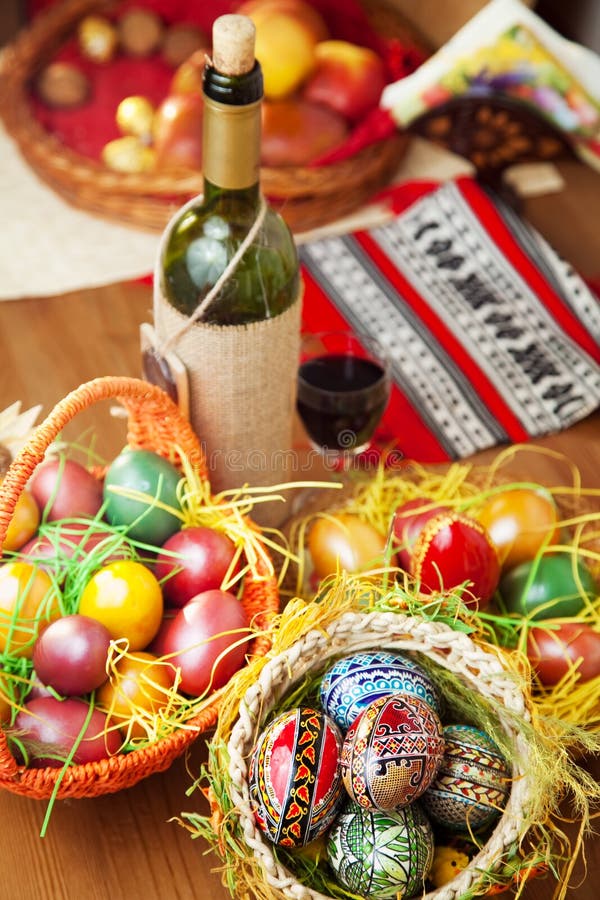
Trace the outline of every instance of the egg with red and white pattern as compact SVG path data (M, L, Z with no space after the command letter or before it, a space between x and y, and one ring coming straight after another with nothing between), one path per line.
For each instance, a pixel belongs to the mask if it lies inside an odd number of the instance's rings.
M444 743L442 725L438 714L421 698L407 694L396 694L378 698L368 705L349 728L343 744L340 765L343 782L349 797L365 810L384 810L401 809L419 798L435 778L444 752Z

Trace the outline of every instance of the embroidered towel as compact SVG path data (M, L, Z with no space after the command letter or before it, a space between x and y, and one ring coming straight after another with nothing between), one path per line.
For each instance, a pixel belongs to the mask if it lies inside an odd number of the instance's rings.
M304 325L311 332L347 325L380 341L391 358L394 386L381 437L393 438L405 456L428 463L463 458L491 446L526 440L564 429L594 411L600 403L600 310L598 300L574 270L556 254L539 233L469 177L445 183L409 183L393 190L394 218L374 228L310 242L299 248L306 282Z

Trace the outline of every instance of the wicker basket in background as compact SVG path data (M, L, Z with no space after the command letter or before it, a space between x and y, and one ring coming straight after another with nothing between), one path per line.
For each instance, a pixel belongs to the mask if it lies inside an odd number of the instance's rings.
M110 219L153 230L162 230L178 207L202 191L202 172L186 170L130 174L117 173L67 147L54 135L45 130L34 114L29 95L30 86L36 75L75 31L80 20L88 14L111 12L118 5L112 0L62 0L35 18L4 51L0 60L0 113L8 130L33 170L70 204ZM354 211L390 180L404 155L409 138L406 133L398 133L362 149L352 156L329 165L306 167L263 167L261 174L262 189L280 211L292 229L297 232L318 226ZM392 7L383 0L362 0L362 5L375 32L426 52L423 42Z
M205 461L199 440L170 398L159 388L139 379L107 376L83 384L62 399L31 435L8 469L0 487L0 548L3 542L17 502L36 466L43 460L46 450L67 424L78 414L105 400L116 400L123 406L128 416L127 446L132 449L151 450L169 459L177 446L200 476L207 477ZM153 773L166 770L202 732L213 727L217 719L219 699L217 694L215 699L168 736L141 748L96 762L59 768L28 768L19 764L10 752L4 731L0 728L0 787L21 795L42 799L51 797L57 788L57 798L98 796L130 787ZM276 578L259 563L256 577L246 574L241 601L249 618L261 633L250 646L250 659L265 655L270 645L263 633L279 610L279 590Z

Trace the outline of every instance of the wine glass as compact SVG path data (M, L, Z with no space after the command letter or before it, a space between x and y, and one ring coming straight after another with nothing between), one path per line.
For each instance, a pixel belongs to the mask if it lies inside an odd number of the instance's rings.
M388 403L391 383L389 361L380 345L369 337L353 331L331 331L303 335L297 386L297 409L312 447L322 455L327 465L335 469L348 469L355 458L367 450Z

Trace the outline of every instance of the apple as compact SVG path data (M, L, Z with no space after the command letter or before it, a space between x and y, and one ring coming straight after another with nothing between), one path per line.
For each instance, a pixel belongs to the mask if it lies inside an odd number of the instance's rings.
M305 26L315 43L328 39L330 35L326 23L319 11L312 5L304 0L248 0L235 11L251 18L257 26L274 12L282 13L295 19Z
M302 90L303 99L329 107L353 122L357 121L378 105L382 91L386 83L386 75L384 62L374 50L342 40L327 40L317 44L314 51L315 65Z
M345 141L349 132L346 120L336 112L306 101L292 98L276 101L264 101L262 109L262 126L261 163L266 166L301 166L307 164Z
M204 101L201 93L170 94L159 106L154 117L153 134L157 168L184 168L200 170L202 163L202 134Z
M169 95L196 93L202 94L202 85L203 77L207 56L211 56L209 48L202 48L195 51L185 60L179 65L175 71L170 84Z
M175 607L182 607L196 595L207 590L220 589L235 557L236 549L232 541L223 533L205 526L194 526L174 533L163 545L155 561L154 571L160 582L166 604ZM232 569L232 573L239 571L239 560Z

